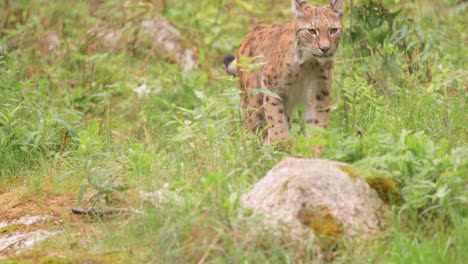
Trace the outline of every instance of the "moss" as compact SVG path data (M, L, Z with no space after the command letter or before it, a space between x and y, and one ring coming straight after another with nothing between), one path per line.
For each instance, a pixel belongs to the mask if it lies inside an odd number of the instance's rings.
M396 181L391 178L387 177L370 177L365 179L365 180L370 187L377 191L379 196L385 203L390 204L401 204L404 200L399 186Z
M343 172L347 173L347 174L352 180L356 180L360 178L360 174L358 173L358 169L355 167L351 165L342 165L344 166L339 166L339 167Z
M339 223L327 207L322 207L313 210L309 209L305 209L300 211L297 217L300 222L304 225L312 229L316 235L320 238L320 244L322 248L326 250L330 250L334 248L337 244L338 240L343 236L343 229Z
M74 263L72 260L61 258L54 256L47 256L42 258L33 260L24 260L14 259L0 260L0 264L28 264L32 263L45 264L69 264Z
M48 256L46 257L41 259L36 263L43 264L69 264L74 263L70 260L53 256Z
M17 224L10 224L12 225L8 225L2 228L0 228L0 235L7 235L17 231L21 229L25 225Z
M404 201L401 193L401 189L396 181L389 177L373 176L374 177L369 177L365 179L366 183L372 188L377 191L379 196L385 203L390 204L400 204ZM351 165L344 165L339 167L343 172L347 173L350 178L354 180L361 178L360 175L359 170L355 167Z

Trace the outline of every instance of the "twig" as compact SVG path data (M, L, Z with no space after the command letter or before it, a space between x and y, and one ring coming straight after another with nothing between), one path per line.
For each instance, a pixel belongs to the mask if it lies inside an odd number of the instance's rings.
M210 252L218 241L219 241L220 235L220 233L218 233L215 237L202 257L198 262L198 264L200 264L204 263L209 255Z
M73 208L71 209L72 213L80 215L86 215L101 216L121 214L144 214L140 211L135 209L114 208L113 208Z

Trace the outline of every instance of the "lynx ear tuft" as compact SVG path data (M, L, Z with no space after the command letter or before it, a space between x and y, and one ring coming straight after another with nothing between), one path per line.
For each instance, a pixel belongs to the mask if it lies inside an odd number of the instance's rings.
M343 0L331 0L330 5L330 6L335 13L341 18L343 13Z
M296 18L299 18L304 16L302 9L303 5L307 4L305 0L291 0L291 9Z

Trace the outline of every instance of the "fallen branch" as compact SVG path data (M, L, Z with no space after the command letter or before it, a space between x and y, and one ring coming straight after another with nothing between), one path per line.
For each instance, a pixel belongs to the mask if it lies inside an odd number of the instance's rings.
M82 215L103 216L113 215L132 214L144 214L140 211L135 209L114 208L113 208L72 208L71 211L75 214Z

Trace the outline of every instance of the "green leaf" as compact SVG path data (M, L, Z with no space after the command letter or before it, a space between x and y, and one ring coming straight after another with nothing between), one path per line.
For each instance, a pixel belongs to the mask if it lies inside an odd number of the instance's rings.
M68 171L64 173L63 173L56 179L55 184L59 184L60 183L64 180L69 176L77 172L76 170L72 170Z
M83 185L81 185L78 193L78 204L81 203L81 202L86 191L90 186L91 185L85 184Z
M256 10L255 10L254 6L246 1L236 0L237 4L247 11L250 12L254 12L254 9L256 13L258 11Z
M251 72L262 67L262 66L266 64L266 62L251 63L257 59L260 59L265 57L262 55L258 55L260 56L250 57L241 57L239 62L237 62L237 66L239 66L243 72Z
M244 68L241 69L241 71L247 72L251 72L256 70L260 68L267 63L265 62L261 62L259 63L253 63L249 64Z
M253 89L250 90L253 95L256 95L262 93L272 97L277 98L277 99L282 100L282 99L279 95L274 92L262 87L263 88Z

